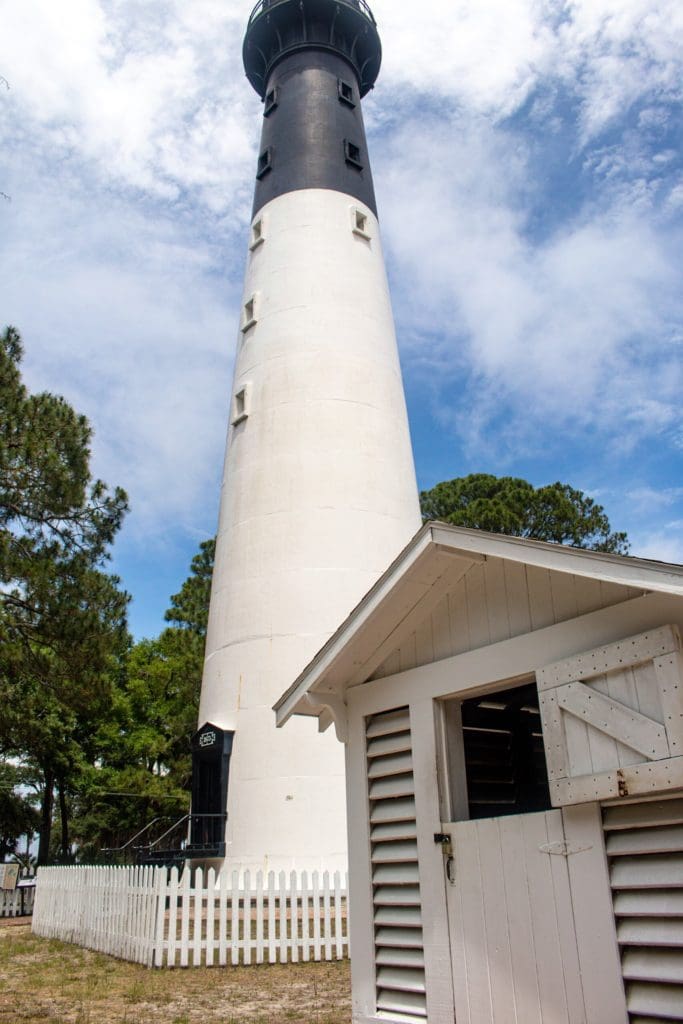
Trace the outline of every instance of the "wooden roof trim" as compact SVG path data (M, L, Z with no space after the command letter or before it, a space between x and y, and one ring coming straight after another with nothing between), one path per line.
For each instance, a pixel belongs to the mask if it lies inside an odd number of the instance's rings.
M396 646L405 630L414 627L416 619L446 590L457 582L473 564L493 557L644 590L683 595L683 566L661 562L574 548L523 538L511 537L429 521L419 531L274 706L278 725L283 725L292 714L317 714L310 702L302 699L307 692L336 693L335 669L344 672L345 683L361 682L377 668L377 652ZM451 559L457 559L461 565L455 566ZM373 637L372 644L367 644L368 635Z
M466 554L472 551L493 557L519 562L541 568L578 575L631 587L683 595L683 566L660 561L594 551L531 539L489 533L484 531L452 526L446 523L432 522L434 543Z
M318 678L326 673L352 638L357 642L371 622L373 637L380 631L384 638L395 630L398 624L407 618L456 560L465 560L466 567L484 560L484 556L475 553L454 551L450 546L445 550L432 542L432 523L427 523L418 532L289 688L274 705L278 725L283 724L294 711L294 705L301 704L295 711L302 714L315 714L310 705L300 700ZM327 691L332 692L335 687L328 686ZM357 665L364 664L365 657Z

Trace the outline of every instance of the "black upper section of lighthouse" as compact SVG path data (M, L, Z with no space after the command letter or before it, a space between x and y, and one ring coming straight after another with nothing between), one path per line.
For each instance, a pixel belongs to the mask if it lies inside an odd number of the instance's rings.
M264 102L264 119L255 188L254 215L270 200L294 190L319 188L336 190L358 199L377 213L360 103L361 99L375 83L381 61L381 45L373 15L364 0L260 0L250 18L242 50L246 75Z

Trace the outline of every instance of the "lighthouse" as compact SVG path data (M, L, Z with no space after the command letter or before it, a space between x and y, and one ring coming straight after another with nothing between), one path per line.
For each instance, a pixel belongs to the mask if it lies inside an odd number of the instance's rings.
M198 730L194 738L191 850L199 859L219 859L235 869L334 870L347 866L343 747L330 731L319 733L309 719L277 731L272 705L419 528L420 516L408 424L361 105L380 71L381 45L374 17L363 0L261 0L249 18L243 49L246 76L263 101L263 119L232 388Z

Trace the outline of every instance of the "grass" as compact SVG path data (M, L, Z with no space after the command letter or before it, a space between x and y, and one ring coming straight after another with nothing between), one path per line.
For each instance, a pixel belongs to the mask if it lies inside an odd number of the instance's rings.
M30 925L0 921L0 1024L350 1024L350 978L348 962L153 970L67 944L31 935Z

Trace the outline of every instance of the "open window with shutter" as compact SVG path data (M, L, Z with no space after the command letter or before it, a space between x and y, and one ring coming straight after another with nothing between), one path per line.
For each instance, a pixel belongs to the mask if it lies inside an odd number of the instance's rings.
M536 672L552 805L558 806L650 794L683 786L683 665L680 636L676 626L669 625L551 664Z

